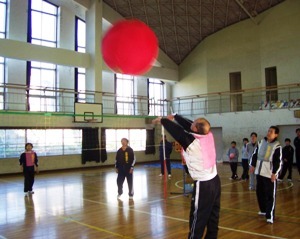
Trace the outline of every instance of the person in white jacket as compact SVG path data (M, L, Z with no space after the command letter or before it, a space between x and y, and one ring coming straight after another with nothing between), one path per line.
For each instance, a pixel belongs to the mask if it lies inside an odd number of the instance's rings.
M275 216L275 209L277 184L277 180L279 173L281 169L282 161L282 149L278 140L277 139L279 132L279 128L275 126L271 126L268 131L267 136L259 142L250 160L250 173L254 171L257 176L257 181L256 192L259 208L260 210L258 214L266 217L268 223L273 223Z
M160 117L153 121L153 123L160 122L170 134L183 148L183 156L185 159L190 175L194 181L193 193L192 197L189 224L189 239L201 239L206 227L206 234L205 238L217 238L218 233L218 229L220 206L220 198L221 192L220 179L217 173L216 160L216 152L213 134L210 130L210 124L205 118L199 118L193 121L190 120L176 114L162 118Z

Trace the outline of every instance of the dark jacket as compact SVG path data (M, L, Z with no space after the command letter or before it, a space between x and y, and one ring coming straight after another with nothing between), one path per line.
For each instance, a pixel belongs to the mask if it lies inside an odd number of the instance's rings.
M124 151L122 148L122 147L117 151L115 165L116 169L117 169L120 171L128 173L129 172L132 167L133 169L136 160L135 159L134 153L132 148L128 146L127 147Z
M26 152L23 152L20 156L19 161L20 165L24 166L23 167L23 171L24 169L25 171L28 166L26 164ZM35 159L34 160L34 164L37 168L38 166L38 158L36 153L34 152L33 151ZM30 166L33 167L35 166Z
M294 154L294 150L292 146L290 145L288 146L286 146L282 148L282 158L284 163L286 163L285 159L286 161L287 159L287 163L292 163L293 161Z

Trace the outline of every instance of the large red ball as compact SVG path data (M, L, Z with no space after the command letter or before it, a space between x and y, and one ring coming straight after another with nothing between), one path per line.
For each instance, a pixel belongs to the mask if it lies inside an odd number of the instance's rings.
M120 73L134 75L141 75L145 73L150 69L158 54L158 41L156 36L152 30L144 23L138 20L121 20L112 26L107 32L102 40L102 53L105 63L114 71Z

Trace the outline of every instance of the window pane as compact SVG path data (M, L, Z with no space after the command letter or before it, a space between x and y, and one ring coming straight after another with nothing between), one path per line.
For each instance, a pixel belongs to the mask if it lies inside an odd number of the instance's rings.
M129 139L129 145L134 149L132 150L138 151L145 150L146 146L146 130L144 129L107 129L105 130L106 140L106 148L108 152L114 152L118 150L121 146L121 138L125 138Z
M5 156L5 130L0 129L0 158L4 158Z
M32 38L42 39L42 13L38 12L32 12Z
M142 129L130 129L129 131L130 137L129 135L130 141L130 146L135 150L145 150L146 140L146 130Z
M42 0L35 0L31 1L31 8L35 10L39 10L40 11L52 14L57 14L57 7L55 6L54 5Z
M0 129L0 158L19 157L21 153L25 150L24 147L26 142L32 143L34 147L34 151L40 156L52 155L75 154L81 154L82 134L82 130L78 129L28 129L12 130ZM25 142L26 137L27 141ZM27 137L25 136L27 133Z
M61 129L48 129L45 131L46 141L46 145L45 149L46 155L63 155L63 130Z
M129 134L128 129L118 129L116 132L116 139L118 143L119 147L117 148L121 147L121 140L122 138L126 138L129 139Z
M19 157L19 156L25 149L24 150L25 144L25 130L5 130L5 157Z
M6 28L6 4L5 4L1 2L0 5L0 34L1 32L0 38L4 38L5 34L4 35Z
M44 40L52 41L55 42L56 40L56 16L54 16L43 14L42 17L43 28L42 29L42 37L40 37Z
M1 61L3 58L0 57L0 84L3 84L4 82L4 63L2 62ZM0 91L1 92L3 92L3 88L1 86Z
M66 129L64 131L64 154L81 154L82 140L82 130L78 130Z
M30 142L32 143L34 147L34 151L36 152L38 156L45 156L46 154L46 134L45 130L38 129L40 130L27 130L27 136L28 142Z
M83 20L77 19L77 27L78 25L77 34L78 32L77 38L78 40L77 45L82 48L85 48L86 46L86 26L85 22L81 21Z

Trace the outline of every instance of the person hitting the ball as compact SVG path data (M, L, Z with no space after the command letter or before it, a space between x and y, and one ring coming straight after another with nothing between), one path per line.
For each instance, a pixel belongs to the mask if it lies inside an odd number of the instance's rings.
M176 141L178 141L183 148L183 154L190 174L194 181L193 193L192 197L189 224L189 239L201 239L206 227L206 233L205 238L217 238L218 233L218 229L220 206L220 197L221 193L220 180L217 173L216 162L216 152L213 134L210 132L210 123L204 118L199 118L193 121L192 121L176 114L165 117L159 117L152 121L155 123L161 123L164 127Z

